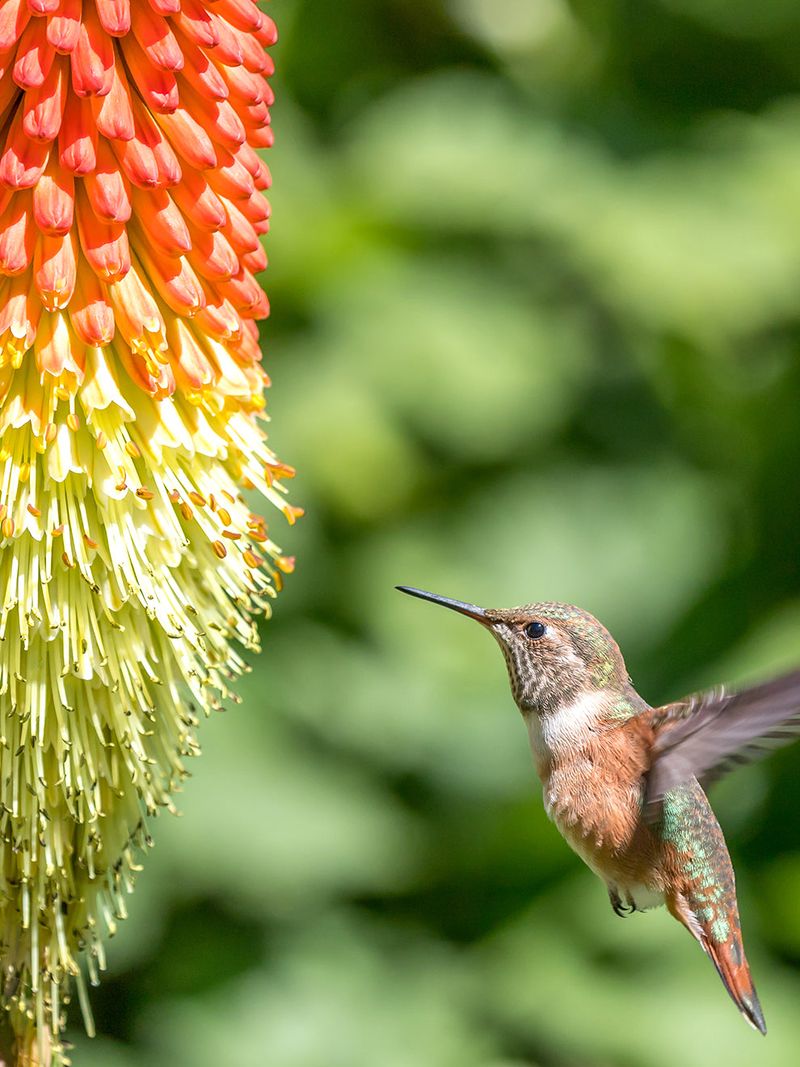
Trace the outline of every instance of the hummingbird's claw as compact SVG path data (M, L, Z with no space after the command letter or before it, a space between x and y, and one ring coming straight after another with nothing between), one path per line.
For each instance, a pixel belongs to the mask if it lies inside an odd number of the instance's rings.
M616 915L623 918L628 917L636 910L632 903L624 904L616 889L609 887L608 891L610 903Z

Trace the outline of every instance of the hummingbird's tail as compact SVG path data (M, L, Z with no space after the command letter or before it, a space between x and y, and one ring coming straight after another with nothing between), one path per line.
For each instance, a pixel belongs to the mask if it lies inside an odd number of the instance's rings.
M738 916L735 905L730 913L724 910L720 913L706 904L694 910L686 896L679 894L666 902L672 914L682 922L692 934L712 961L728 993L747 1022L765 1036L767 1029L763 1014L744 952Z
M727 942L721 943L710 942L703 946L715 966L726 989L741 1013L752 1026L765 1035L767 1030L762 1010L752 979L748 963L744 955L740 931L735 930Z

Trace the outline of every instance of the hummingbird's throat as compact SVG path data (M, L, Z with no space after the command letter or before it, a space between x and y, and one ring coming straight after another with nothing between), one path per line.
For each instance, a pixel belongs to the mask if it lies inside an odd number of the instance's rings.
M531 748L537 771L542 778L552 772L558 767L568 765L575 757L576 752L585 751L597 737L597 725L603 718L609 695L603 691L584 691L572 700L560 703L543 712L529 714L525 716Z
M595 693L599 690L592 684L584 663L571 649L561 649L557 653L544 656L537 655L519 639L519 633L512 627L501 622L493 624L490 629L501 648L506 664L513 697L524 716L533 713L540 715L551 713L587 694Z

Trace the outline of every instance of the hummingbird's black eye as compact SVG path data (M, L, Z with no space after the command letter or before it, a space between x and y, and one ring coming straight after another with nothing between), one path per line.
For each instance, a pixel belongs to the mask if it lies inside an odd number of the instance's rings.
M539 639L544 635L546 628L543 622L535 621L529 623L524 627L524 631L527 636L532 639Z

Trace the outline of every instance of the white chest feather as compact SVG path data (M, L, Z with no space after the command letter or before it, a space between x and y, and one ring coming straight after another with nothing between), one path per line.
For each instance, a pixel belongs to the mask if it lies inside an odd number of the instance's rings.
M543 715L531 714L527 719L530 744L537 767L541 771L542 767L569 757L584 747L597 725L599 713L603 703L603 692L593 692L581 696L571 703Z
M551 712L529 717L529 733L532 752L543 787L543 801L546 812L572 847L588 862L586 852L598 848L609 835L614 836L621 830L619 817L638 806L640 783L617 776L607 764L614 759L606 749L611 736L603 725L604 693L595 691Z
M582 696L571 703L543 715L531 715L528 720L529 739L536 767L543 785L543 801L546 812L569 841L571 825L564 825L564 815L567 809L572 813L581 806L580 801L591 789L593 769L589 750L602 699L598 692ZM568 824L574 822L574 816L565 820Z

